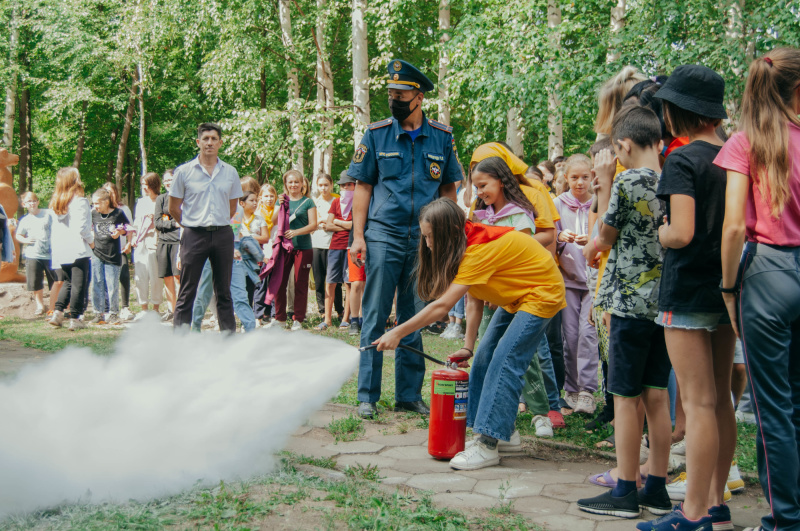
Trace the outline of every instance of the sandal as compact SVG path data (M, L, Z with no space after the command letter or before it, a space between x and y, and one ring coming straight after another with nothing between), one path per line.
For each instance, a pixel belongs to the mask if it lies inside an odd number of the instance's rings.
M612 488L616 487L617 481L612 478L611 473L611 468L605 472L591 476L590 475L589 481L593 484L601 487ZM644 483L646 480L646 476L640 474L641 480Z
M351 324L347 321L341 321L340 326L339 324L339 329L348 329L350 325Z
M599 449L611 449L615 448L615 433L611 433L606 439L595 444L595 447Z
M318 331L322 331L326 330L329 326L324 322L322 322L318 324L314 329Z

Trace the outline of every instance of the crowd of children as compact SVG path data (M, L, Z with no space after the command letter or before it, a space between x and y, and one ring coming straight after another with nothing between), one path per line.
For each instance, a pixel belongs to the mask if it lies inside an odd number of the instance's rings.
M431 203L421 212L417 278L418 295L430 303L413 318L393 326L376 343L378 350L393 350L406 335L450 316L443 337L465 341L457 354L464 366L473 355L467 421L477 437L450 462L453 468L471 470L499 463L499 453L520 448L514 421L519 411L530 410L537 436L548 437L565 426L563 413L595 414L597 389L602 389L606 404L586 429L613 424L614 434L605 442L616 450L618 467L591 478L605 492L577 501L582 511L633 519L645 509L659 518L636 527L645 530L733 530L727 498L743 485L733 462L736 439L735 407L745 387L745 364L753 410L748 413L758 425L759 478L772 510L762 521L762 529L792 529L800 527L800 423L800 367L795 334L800 316L800 50L779 48L752 62L747 80L738 132L729 140L721 126L726 117L724 80L715 72L700 65L681 65L669 75L650 79L628 66L601 88L596 126L598 141L588 152L528 166L503 142L484 143L473 154L456 202L442 198ZM180 226L170 217L158 174L146 174L133 219L112 184L98 189L87 201L77 168L60 169L49 210L40 208L35 193L21 197L28 214L18 223L17 238L25 247L28 287L36 302L36 315L51 313L51 325L81 329L91 284L94 323L120 323L129 295L118 291L129 251L133 251L136 287L141 309L159 311L165 286L169 309L161 319L170 320L180 273L178 254ZM247 332L258 326L303 328L312 271L321 331L333 326L334 309L342 328L359 335L364 272L350 257L353 197L357 182L344 171L338 179L339 194L330 175L317 176L315 200L302 173L292 169L283 175L283 191L242 178L243 195L232 221L235 237L231 290L235 311ZM195 302L193 324L198 330L211 300L211 268L206 266ZM671 452L686 455L686 473L668 484ZM44 278L51 291L49 313L42 295ZM640 466L640 446L648 447L648 461ZM165 173L164 184L168 191L172 172Z

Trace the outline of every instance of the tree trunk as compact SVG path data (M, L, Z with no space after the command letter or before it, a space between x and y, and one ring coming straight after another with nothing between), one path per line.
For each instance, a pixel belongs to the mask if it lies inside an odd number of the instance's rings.
M86 116L88 108L88 101L84 100L82 103L82 108L80 118L79 135L74 158L72 166L76 168L80 167L83 152L85 143Z
M353 66L353 91L354 113L354 148L359 144L370 122L369 85L369 66L367 32L367 27L364 19L364 15L367 9L367 0L352 0L352 44Z
M144 176L147 172L147 156L145 144L146 131L144 97L144 84L145 82L140 62L136 68L134 79L138 87L138 94L137 92L139 111L139 142L141 166L141 175Z
M616 0L616 5L611 8L610 31L610 36L612 40L617 39L625 26L626 0ZM608 64L618 61L620 58L620 53L616 41L609 44L606 60Z
M440 43L439 68L438 80L439 92L439 113L438 120L443 123L449 125L450 121L449 88L449 84L447 78L449 59L445 46L450 38L448 31L451 27L450 22L450 4L451 0L440 0L439 5L439 31L441 32Z
M304 162L303 149L303 140L300 131L299 107L301 103L300 98L300 90L297 67L288 68L288 81L289 89L287 107L289 115L291 133L293 144L291 149L292 155L292 168L303 173ZM282 40L288 56L294 56L294 46L292 36L291 16L289 0L279 0L279 14L282 36Z
M521 119L519 110L516 106L509 109L507 116L507 122L506 143L510 146L513 153L523 159L523 136L521 128Z
M329 114L334 104L334 91L332 75L326 44L325 35L326 29L325 22L328 18L327 7L328 0L317 0L317 21L316 32L317 54L316 74L317 96L318 108L321 108L323 114L318 118L321 124L320 131L314 141L314 164L312 188L316 192L318 176L322 173L330 175L332 170L333 139L329 137L334 124L333 119Z
M562 115L560 109L560 99L558 93L560 89L560 84L556 77L550 84L548 99L548 158L551 160L558 156L563 155L563 144ZM562 21L562 13L557 0L548 0L548 26L551 30L550 39L551 61L557 61L560 54L560 46L561 36L559 27ZM556 71L559 69L552 69Z
M29 178L28 172L29 166L28 161L30 154L30 140L28 136L28 102L30 97L30 93L29 89L25 88L20 91L18 103L19 118L19 164L18 195L25 193L29 188L28 182ZM17 213L19 218L24 212L21 202ZM13 213L8 214L13 216Z
M115 152L117 148L117 138L119 131L118 127L112 131L111 138L111 152L110 156L108 160L105 178L105 182L111 182L114 176L115 162Z
M730 0L727 11L728 19L726 26L726 40L737 44L737 53L730 54L729 58L731 70L736 78L741 78L746 67L749 63L748 50L748 40L746 39L744 18L745 0ZM726 108L729 119L729 132L733 129L738 120L740 111L739 104L739 95L735 95L726 100Z
M17 59L17 52L19 37L18 19L19 14L16 8L14 8L11 15L9 41L8 45L9 49L8 66L11 74L9 82L6 87L4 124L3 135L3 143L8 151L13 151L13 144L14 126L16 113L17 85L17 80L18 76L16 71Z
M32 141L33 137L32 132L32 124L31 101L30 93L28 91L26 109L27 135L29 147L28 151L27 176L27 190L33 190L33 184L32 180L33 172L33 162Z
M123 168L127 151L127 144L135 108L135 81L131 89L129 97L129 101L125 117L123 128L118 147L115 174L115 183L119 191L122 187Z

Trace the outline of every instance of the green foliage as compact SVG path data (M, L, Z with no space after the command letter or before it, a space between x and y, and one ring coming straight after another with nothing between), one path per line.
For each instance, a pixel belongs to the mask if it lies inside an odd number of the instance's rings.
M277 1L241 0L154 0L150 2L99 2L95 0L10 0L0 5L0 23L19 29L19 44L12 50L10 32L0 32L0 85L7 87L16 78L19 91L27 87L31 95L33 188L47 201L57 168L72 164L85 118L85 146L80 167L89 192L113 177L122 129L131 94L143 89L145 131L140 131L137 106L122 161L122 184L134 201L141 167L139 138L143 136L149 170L162 172L195 156L194 131L200 121L218 121L225 127L224 157L244 175L254 174L275 184L292 163L289 121L294 112L308 176L313 168L311 153L315 147L333 146L333 176L348 165L353 148L351 0L303 1L287 1L292 20L292 48L283 43ZM634 65L647 75L664 74L685 63L702 63L720 72L727 81L728 108L735 120L749 62L775 46L800 46L800 8L796 1L687 0L680 2L628 0L623 29L614 34L609 26L613 0L587 0L569 3L552 0L452 0L450 40L444 40L438 26L438 2L426 0L369 0L365 20L368 32L372 121L389 115L384 82L386 61L399 56L419 66L438 85L439 54L448 54L451 116L460 155L465 161L480 143L505 139L509 108L520 109L525 160L539 160L548 154L548 96L557 95L564 128L564 153L584 151L593 143L598 88L625 64ZM317 99L316 67L318 44L333 75L333 108L326 108ZM296 69L300 87L300 100L290 109L287 73ZM427 114L437 119L438 90L424 101ZM551 28L548 24L548 6L561 9L561 23ZM324 39L315 39L317 22L326 23ZM14 151L19 149L19 119L14 126ZM609 51L617 52L619 58L609 62ZM333 128L323 128L326 119L333 119Z
M382 479L379 468L375 465L368 464L366 467L360 463L354 466L346 466L344 471L346 476L356 478L364 479L370 481L378 481Z

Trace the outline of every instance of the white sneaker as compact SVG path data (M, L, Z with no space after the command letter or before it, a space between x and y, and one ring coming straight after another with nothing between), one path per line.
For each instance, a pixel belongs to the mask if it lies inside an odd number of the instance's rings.
M491 466L498 465L500 461L498 449L490 449L478 440L468 448L458 454L450 460L450 467L459 470L474 470Z
M686 490L687 477L685 472L681 472L677 478L671 482L666 485L666 489L669 496L671 500L685 500Z
M293 323L291 327L291 331L299 331L303 329L302 324L301 322L297 321L293 321Z
M736 421L740 423L756 424L756 418L754 413L745 412L737 410L735 414Z
M282 329L285 328L286 322L284 321L279 321L276 319L272 319L268 324L263 327L266 328L278 328Z
M454 323L448 323L445 330L440 334L440 338L447 339L454 339L453 330Z
M460 324L454 323L453 326L453 338L456 339L462 339L466 336L465 335Z
M576 393L570 392L565 392L564 400L568 404L569 408L575 410L578 402L579 393L575 392Z
M70 324L68 329L71 331L77 331L75 330L85 329L87 325L81 320L79 319L71 319Z
M595 413L596 405L592 394L587 391L582 391L578 394L576 404L573 408L575 413L583 413L591 415Z
M686 451L685 447L686 443L684 439L675 443L671 445L670 453L674 455L679 455L684 456L686 455Z
M553 438L553 428L551 420L546 416L538 415L533 417L532 421L532 425L535 426L535 435L540 438Z
M734 461L730 468L729 475L727 481L726 487L732 492L740 492L744 490L745 484L740 474L738 467Z
M520 451L522 449L520 433L516 429L512 434L509 441L498 440L497 449L499 453L516 452ZM466 442L465 445L465 450L478 442L480 435L476 435L473 439Z
M53 315L48 322L51 325L55 327L62 327L62 324L65 318L63 311L54 310Z
M123 307L120 312L119 314L119 318L124 321L129 321L133 319L134 319L134 315L128 307Z

